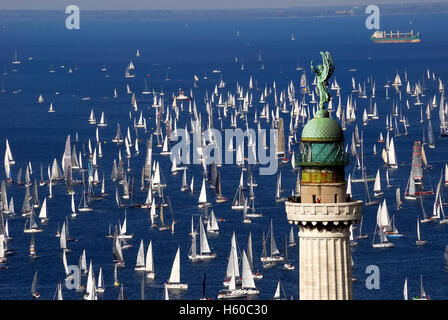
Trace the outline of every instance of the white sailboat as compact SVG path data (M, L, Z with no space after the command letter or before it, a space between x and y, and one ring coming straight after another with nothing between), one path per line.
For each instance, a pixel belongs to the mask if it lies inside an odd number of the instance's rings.
M199 223L199 230L200 250L198 254L196 251L196 235L193 235L192 244L188 258L194 262L199 261L201 261L211 259L216 257L216 254L211 252L208 241L204 226L202 220L200 216Z
M396 156L395 148L394 145L394 141L393 137L392 137L389 144L389 150L387 151L388 159L388 165L389 165L391 169L397 169L398 167Z
M101 115L100 122L99 120L98 127L106 127L107 125L107 124L104 112L102 112Z
M71 249L67 248L67 232L65 220L62 226L60 238L60 247L64 252L69 253L71 252Z
M242 254L242 282L241 289L245 291L247 295L254 295L259 294L259 290L256 287L254 279L248 259L245 251L243 249Z
M375 197L379 197L384 194L383 193L381 190L381 186L380 173L378 168L374 184L374 195Z
M98 278L98 280L96 289L96 293L101 294L105 292L104 280L103 275L102 267L100 267Z
M184 290L188 289L188 284L184 284L180 282L180 246L179 246L176 253L175 259L174 259L170 275L168 282L164 283L165 288L172 289L177 289Z
M378 228L378 224L376 224L374 235L372 243L372 247L377 248L386 248L393 247L396 245L393 243L388 241L382 228L380 227ZM377 233L377 228L378 230L380 239L380 242L378 243L374 243L375 237Z
M211 210L210 218L207 221L207 232L213 235L218 235L219 233L219 226L215 215L213 210Z
M47 214L47 209L46 198L44 198L44 200L40 210L39 217L42 223L44 223L48 221L49 220Z
M154 265L153 256L152 241L150 241L147 251L145 263L145 270L146 278L150 279L154 279L155 277Z
M137 256L136 266L135 266L134 270L138 271L142 271L146 269L145 264L144 247L144 243L142 238L141 240Z
M232 244L227 266L226 277L223 284L227 288L220 291L218 295L218 299L231 299L244 297L248 296L246 290L240 288L236 288L236 279L240 277L239 271L237 251L236 244L236 237L234 232L232 238Z
M209 204L211 203L207 202L206 185L205 178L203 178L203 182L202 184L201 191L198 202L198 207L201 208L207 207L211 205Z

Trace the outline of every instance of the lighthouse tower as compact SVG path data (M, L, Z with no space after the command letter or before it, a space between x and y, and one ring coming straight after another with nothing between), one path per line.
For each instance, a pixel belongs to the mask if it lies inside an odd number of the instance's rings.
M346 184L344 170L347 160L343 145L344 139L343 132L338 122L329 117L329 112L323 108L319 108L313 119L308 122L303 129L300 144L300 153L295 161L301 168L300 193L290 198L285 203L288 222L298 225L299 232L299 299L304 300L347 300L352 299L352 282L350 240L350 225L355 222L359 222L362 214L362 201L355 201L346 195Z

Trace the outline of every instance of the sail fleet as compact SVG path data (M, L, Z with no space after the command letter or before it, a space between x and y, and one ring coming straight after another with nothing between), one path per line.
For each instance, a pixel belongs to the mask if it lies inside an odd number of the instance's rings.
M8 221L22 219L30 258L42 260L40 237L57 229L58 243L52 245L59 256L62 275L55 285L54 299L63 299L64 281L72 278L69 262L89 236L107 238L110 258L109 264L98 264L93 252L87 261L85 247L78 264L84 275L77 289L85 300L97 300L113 289L108 281L113 276L118 298L124 298L126 290L121 279L125 269L143 277L143 290L148 283L163 283L163 298L184 297L195 285L184 270L186 266L209 273L208 283L217 277L221 288L214 299L234 299L269 295L276 299L285 298L285 279L272 279L277 285L275 292L263 292L261 284L278 268L293 273L297 264L293 250L297 228L293 226L282 234L276 226L285 223L282 204L289 196L300 196L300 174L296 162L300 157L300 130L316 113L318 100L315 80L309 83L306 71L299 67L299 77L290 81L263 81L250 67L249 60L234 59L242 78L232 82L223 70L214 69L209 80L194 74L190 90L188 81L172 90L159 88L147 76L141 81L142 53L138 49L121 71L122 89L111 87L108 92L110 100L129 114L129 118L118 118L111 110L95 105L90 99L83 99L84 116L78 132L65 132L59 139L59 149L47 157L47 164L21 153L12 135L4 138L4 174L2 178L0 202L0 258L2 267L9 266L8 241L12 246L20 237L9 238ZM372 211L371 224L353 226L352 245L360 250L399 247L401 238L412 237L419 248L427 243L428 223L446 225L445 210L447 206L445 191L448 181L448 165L444 162L439 175L437 164L431 162L442 138L448 135L446 120L448 109L443 80L428 70L426 81L414 81L398 71L381 87L380 80L353 75L346 81L334 79L330 86L334 96L328 108L332 116L340 121L348 139L344 150L353 166L347 174L347 197L362 196ZM212 157L209 148L219 145L217 134L227 129L254 130L256 134L239 143L235 138L221 149L215 148ZM260 150L270 150L280 169L272 176L259 175ZM79 241L70 235L73 226L102 213L105 209L115 213L83 231L76 229ZM199 163L185 162L185 154L175 147L183 131L187 133L184 144L198 149ZM51 117L65 112L63 106L54 107L49 92L32 98L34 105L49 101L44 111ZM52 295L38 290L37 270L33 276L31 292L33 298ZM230 165L216 160L220 152L233 154L236 163ZM418 207L417 216L408 217L403 209L410 206ZM236 238L249 233L247 247L242 249ZM274 146L268 138L268 129L276 129L278 135ZM410 221L415 228L412 232L400 233L405 222ZM418 126L419 135L410 143L405 137ZM171 268L169 276L160 265L163 258ZM144 234L133 233L137 223L144 229ZM67 210L60 212L57 201L67 204ZM253 252L252 234L255 239L260 252ZM408 153L400 152L404 145L409 146ZM264 63L260 60L257 69L264 70ZM229 242L229 252L221 249ZM100 72L110 72L104 65ZM399 178L402 171L406 181ZM139 91L139 80L144 89Z

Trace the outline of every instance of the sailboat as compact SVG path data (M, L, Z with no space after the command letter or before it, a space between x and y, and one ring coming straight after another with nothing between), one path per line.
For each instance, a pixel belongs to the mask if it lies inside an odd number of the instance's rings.
M207 221L207 233L209 233L213 235L218 235L219 233L219 226L215 215L213 210L211 210L211 213L209 218Z
M226 271L226 277L223 283L226 288L220 291L218 295L218 299L231 299L245 297L247 296L247 292L240 288L236 288L237 282L237 277L240 283L240 276L238 263L237 246L235 232L233 232L231 243L231 248Z
M426 244L427 241L426 240L422 240L421 238L420 231L420 222L418 218L417 219L417 236L416 245L419 246Z
M107 125L104 112L102 112L101 115L100 122L98 123L98 127L106 127Z
M144 243L142 238L141 240L137 256L136 266L135 266L134 270L138 271L142 271L146 269L145 264L144 247Z
M288 245L287 238L286 234L284 240L283 253L284 261L283 268L286 270L294 270L294 265L291 264L288 259Z
M222 195L221 180L221 175L219 172L216 178L215 187L216 198L216 202L219 203L227 202L228 200L227 198Z
M169 150L168 139L169 139L168 135L166 135L164 140L162 150L160 153L160 155L171 155L171 150Z
M407 282L407 278L406 276L403 288L403 298L404 300L408 300L408 289Z
M193 234L192 244L188 258L194 262L199 261L201 261L211 259L216 257L216 254L211 252L208 242L206 233L202 220L201 216L199 220L199 224L200 250L198 254L196 251L196 235Z
M116 287L120 286L120 283L118 279L118 266L116 263L114 266L114 286Z
M88 206L86 198L86 193L84 189L82 193L82 194L78 207L78 211L80 212L84 212L93 211L93 208Z
M296 246L296 244L294 236L294 231L292 226L291 225L289 236L289 240L288 244L290 248L291 247Z
M243 223L251 223L251 219L248 217L247 216L248 205L247 204L247 198L246 198L244 203L243 210Z
M131 60L127 67L125 73L125 77L128 78L134 78L135 76L135 74L133 74L133 71L135 68Z
M40 228L39 228L36 222L34 215L34 211L31 211L29 218L25 224L24 229L24 233L38 233L44 231Z
M36 254L35 245L35 239L33 234L30 241L29 252L29 257L34 260L38 258L38 255Z
M241 289L244 290L247 295L254 295L259 294L259 290L256 287L254 279L250 265L245 251L243 249L242 254L242 282Z
M86 288L86 292L83 297L86 300L98 300L96 289L95 277L93 272L93 268L92 261L90 263L87 282Z
M231 209L236 210L241 210L244 208L245 198L243 188L240 181L240 185L239 185L234 197L234 200L233 198ZM241 182L241 179L240 180Z
M372 243L372 247L377 248L386 248L393 247L396 245L393 243L388 241L386 237L382 227L379 227L378 229L378 224L376 224L374 235ZM377 228L378 230L379 235L380 239L380 242L378 243L374 243L375 237L377 233Z
M228 286L228 288L220 291L217 298L220 299L231 299L242 298L247 296L246 290L245 290L238 288L237 290L236 286L235 275L231 275L230 280Z
M100 267L98 278L98 280L96 288L96 292L97 294L101 294L105 292L104 281L102 267Z
M267 252L264 252L264 253L261 258L260 257L261 262L266 263L277 262L284 261L284 257L281 256L279 251L276 245L274 234L273 225L273 219L271 219L270 229L268 233L268 237L270 234L270 252L269 256L267 256ZM265 250L265 244L263 244L264 248Z
M282 182L282 178L281 171L280 171L278 176L277 177L276 193L276 197L275 201L278 202L282 202L286 201L286 198L281 196L282 190L282 186L281 188Z
M378 168L374 184L374 195L375 197L379 197L384 194L383 193L381 190L381 186L380 173Z
M275 293L274 292L273 300L286 300L286 295L284 291L283 284L282 286L281 280L278 280L278 281Z
M387 151L387 155L388 163L387 161L388 166L392 169L397 169L398 167L396 156L395 148L394 145L394 141L393 137L392 137L389 144L389 150Z
M125 217L123 221L123 224L119 225L119 231L118 238L123 239L129 239L133 238L133 234L127 234L127 213L125 208Z
M227 265L226 273L226 277L223 282L223 285L228 287L230 283L232 276L235 278L235 284L240 283L240 276L238 259L237 245L236 236L235 232L233 232L231 240L231 247Z
M386 236L389 237L403 237L404 235L398 231L398 230L395 225L395 215L393 215L391 220L392 224L392 230L390 231L386 231Z
M423 285L423 279L421 274L420 281L420 294L418 296L414 297L413 296L413 300L430 300L430 297L426 295Z
M18 59L18 55L16 50L14 53L13 61L12 59L12 64L19 64L22 62Z
M355 228L353 224L351 224L349 229L350 233L349 238L350 242L350 246L352 247L356 247L358 244L355 238L354 234L354 230Z
M359 232L358 236L355 236L355 238L356 240L361 239L367 239L368 237L368 235L363 235L362 232L363 221L363 217L362 216L361 221L359 227Z
M113 261L116 267L123 267L125 266L125 262L123 256L121 243L119 238L118 237L118 232L116 228L115 228L113 240Z
M177 289L184 290L188 289L188 284L184 284L180 282L180 246L178 246L178 247L175 258L173 262L173 263L170 275L168 282L164 282L164 287L170 289Z
M189 190L189 185L187 183L187 179L186 172L187 168L184 168L183 173L182 182L181 191L184 192Z
M396 189L396 209L399 210L400 210L402 203L400 189L398 186Z
M411 169L410 174L406 188L405 193L405 199L410 200L416 200L415 181L414 177L413 176L413 172Z
M60 238L60 246L62 250L66 253L70 253L71 251L71 249L67 248L67 239L68 241L67 232L66 223L64 222L62 226Z
M153 260L153 256L152 241L150 241L147 251L145 263L145 274L147 279L154 279L155 277L154 264Z
M38 271L35 271L33 278L31 289L31 292L33 299L38 299L40 298L40 294L37 290L37 283L38 275Z
M209 204L211 203L207 202L206 186L205 182L205 178L203 178L203 182L202 184L201 191L198 202L198 207L201 208L207 207L211 205Z
M39 217L42 223L44 223L48 221L49 220L47 216L47 209L46 198L44 198L44 200L40 210Z
M390 222L387 208L386 199L384 199L383 203L378 207L374 235L372 241L372 247L377 248L385 248L394 247L393 243L389 242L384 232L390 230ZM375 243L375 239L377 234L379 235L380 241L379 243Z
M91 110L88 121L90 125L91 124L96 124L96 120L93 109L91 109Z

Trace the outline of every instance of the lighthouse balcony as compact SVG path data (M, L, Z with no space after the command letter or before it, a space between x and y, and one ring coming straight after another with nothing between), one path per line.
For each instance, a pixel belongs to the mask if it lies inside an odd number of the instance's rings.
M355 201L332 203L303 203L297 198L290 198L285 202L287 218L290 223L298 224L299 223L304 224L309 223L316 224L319 222L326 223L330 222L335 223L340 223L359 222L362 215L362 207L363 201L359 200Z

